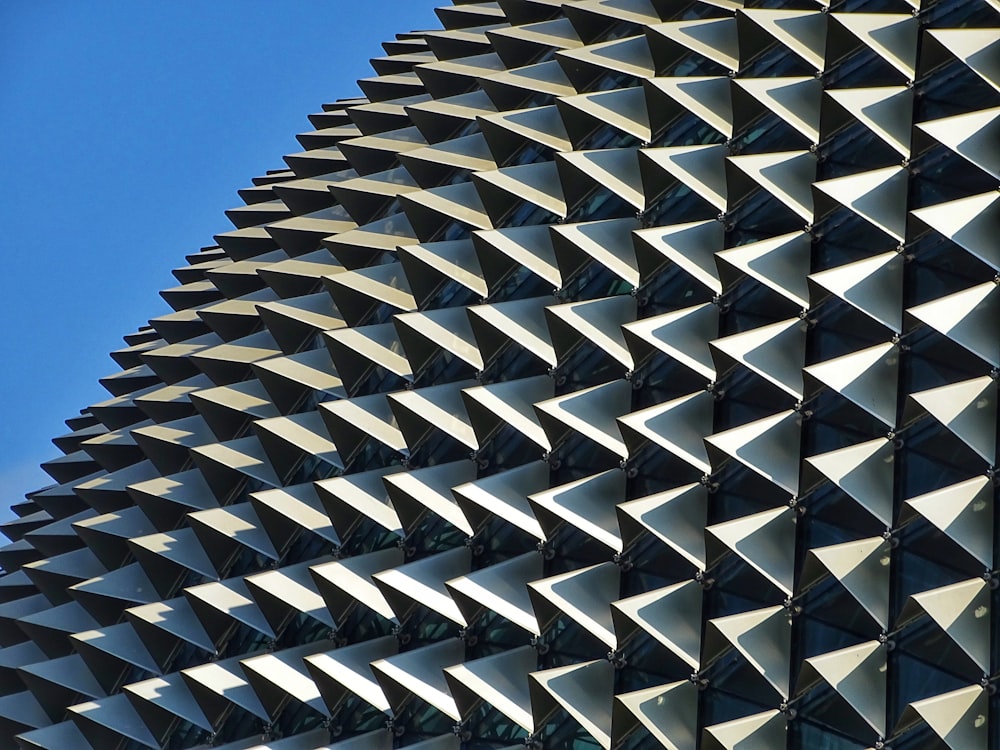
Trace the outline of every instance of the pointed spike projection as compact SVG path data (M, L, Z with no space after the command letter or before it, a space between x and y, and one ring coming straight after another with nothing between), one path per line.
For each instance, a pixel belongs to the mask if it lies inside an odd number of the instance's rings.
M331 614L337 622L344 621L356 610L370 610L387 621L395 621L395 616L387 601L370 576L375 573L389 569L402 563L403 551L397 548L389 548L312 566L310 571Z
M636 320L636 305L632 296L618 295L613 297L583 302L546 307L547 319L554 347L561 362L566 362L579 348L586 347L603 351L610 360L615 360L626 370L631 369L632 363L631 357L623 341L622 326Z
M815 157L808 151L792 151L774 154L730 156L726 159L729 190L728 205L730 211L749 194L762 190L772 197L806 224L811 223L814 215L813 200L810 194L810 186L815 178Z
M786 729L784 716L779 711L768 711L763 713L754 715L748 717L706 727L703 732L702 746L708 750L741 750L741 748L764 747L777 747L785 741Z
M555 57L576 91L585 92L592 90L596 82L598 86L603 78L610 75L636 80L653 76L655 71L648 44L642 37L627 37L557 52Z
M411 287L418 309L426 310L434 306L434 302L442 299L445 294L453 294L451 287L456 284L467 289L471 300L478 300L488 295L488 285L475 253L475 244L469 240L455 240L399 248L397 252Z
M577 437L583 438L601 447L608 456L616 456L620 459L628 456L628 449L620 437L616 422L616 415L628 409L629 393L626 384L621 380L612 382L537 403L534 407L551 445L554 449Z
M924 725L942 742L942 746L954 750L961 748L971 750L984 750L988 745L988 724L986 720L988 699L988 692L978 685L964 688L910 703L903 711L896 734L904 736L906 731Z
M221 729L227 718L233 715L252 721L257 720L266 721L268 716L261 701L247 680L240 663L240 656L212 662L182 670L180 674L191 692L197 699L205 715L211 722L215 731Z
M142 567L159 593L164 596L175 594L178 583L189 576L212 580L218 578L218 573L192 529L186 528L176 532L147 535L129 541L130 550Z
M711 294L720 294L722 290L718 271L714 262L714 253L723 249L724 227L719 221L704 221L663 227L651 227L632 232L636 259L641 281L647 282L663 269L673 265L681 269L701 283Z
M458 548L431 556L415 562L375 574L372 579L392 608L397 619L402 623L416 608L427 608L463 627L467 624L460 610L448 594L444 581L455 573L461 574L469 571L469 550Z
M644 208L649 209L674 186L680 186L681 190L694 192L704 201L704 218L709 218L726 210L725 146L708 145L704 146L650 148L641 150L639 163L645 200Z
M889 428L896 425L899 354L899 348L890 342L802 368L806 382L814 381L822 386L829 387L880 420Z
M868 614L882 631L889 626L889 548L885 540L880 537L867 539L811 549L803 566L800 585L803 590L808 590L828 577L834 578L856 601L859 606Z
M157 601L158 593L138 563L134 562L107 574L81 582L69 588L69 592L97 621L110 624L116 622L121 616L124 609L133 605L144 604Z
M601 150L575 151L557 154L555 163L559 168L568 214L573 214L596 191L605 191L633 210L640 210L643 206L644 200L638 154L635 149L605 149Z
M809 271L810 249L810 237L802 231L789 234L720 251L715 254L719 276L727 287L733 286L743 273L805 309L809 308L809 292L806 280Z
M564 747L772 750L797 745L985 750L993 732L988 683L999 659L994 630L997 308L1000 150L999 2L687 0L460 0L436 12L441 27L389 37L360 86L365 95L320 105L282 165L239 186L240 206L226 212L233 229L185 252L163 297L170 310L127 334L102 385L109 397L71 416L45 469L57 483L13 499L0 561L0 748L354 750Z
M696 725L698 690L692 682L687 680L616 695L613 711L612 735L617 741L643 731L669 750L685 750L696 747L697 739Z
M658 16L650 2L636 2L632 0L585 0L564 11L583 41L591 43L606 33L608 29L616 24L623 24L628 28L635 24L647 24L658 20Z
M805 332L803 322L797 319L791 319L710 342L718 373L724 373L731 369L730 362L745 367L795 397L802 398L801 372L805 357Z
M549 216L555 219L567 216L567 207L562 192L558 171L553 163L540 163L506 167L487 172L477 172L472 178L484 207L491 220L491 226L502 227L508 224L515 213L524 213L526 208L542 216Z
M589 633L612 650L616 645L616 636L614 632L609 602L616 598L619 587L618 569L611 562L598 565L532 582L528 586L529 593L541 632L545 632L563 615L577 623Z
M392 505L400 519L405 531L410 534L422 524L438 518L470 536L475 532L451 493L451 488L475 479L475 466L470 461L457 461L405 472L384 475L382 479Z
M695 63L693 67L711 76L725 76L739 68L740 60L736 21L731 18L665 22L648 26L646 32L657 73L661 76L676 76L684 74L684 69L690 60Z
M1000 256L992 239L1000 229L1000 195L994 192L942 203L912 211L911 216L950 240L969 253L996 269L1000 269Z
M411 454L426 444L444 441L448 448L438 448L441 452L455 458L468 455L479 448L478 440L472 427L462 397L462 390L471 385L469 380L460 382L398 392L387 397L393 415Z
M393 323L376 324L326 331L322 335L332 363L347 395L354 397L370 395L375 388L371 381L403 384L412 381L413 372L399 340L399 335ZM294 367L295 360L286 360L284 371L291 369L299 370L299 381L306 379L300 369ZM258 370L258 377L263 378L270 372L275 372L275 367L269 367L266 371ZM310 352L309 356L319 359L320 355ZM347 447L341 446L341 451L346 453ZM324 385L333 385L332 380Z
M547 489L549 480L549 467L546 462L536 461L453 488L452 491L459 505L477 532L494 520L516 527L535 540L543 540L545 536L528 503L527 495Z
M217 570L228 570L230 558L238 554L239 549L246 549L271 560L277 562L278 554L261 526L260 522L249 503L242 503L221 508L190 514L188 518L189 524L205 550L207 555Z
M134 629L125 623L109 627L76 633L70 639L75 651L79 654L106 693L112 692L120 686L126 674L140 674L155 675L160 673L159 667Z
M274 653L256 656L243 660L240 664L249 683L257 695L272 721L277 718L280 712L290 703L301 711L313 713L316 717L326 717L326 712L318 690L305 668L303 658L325 649L325 644L310 643Z
M1000 312L1000 293L996 283L988 282L906 310L910 315L967 349L994 367L1000 366L1000 344L991 333L991 327Z
M74 701L80 697L87 699L95 699L106 697L106 693L97 682L85 663L77 653L69 656L22 666L18 671L18 675L42 707L55 720L61 718L67 700Z
M339 538L322 506L313 484L302 484L252 494L249 500L276 550L287 550L292 543L301 539L316 539L333 546L339 543Z
M468 573L445 582L448 591L466 621L472 625L484 613L493 612L534 635L540 635L540 630L532 606L527 584L543 575L541 556L534 552L528 552L492 566Z
M155 749L159 747L159 743L125 695L121 694L86 702L69 707L68 712L70 717L90 744L97 747L112 747L130 742L140 747Z
M893 465L895 458L893 441L882 438L805 458L803 466L803 489L812 489L820 482L828 480L838 487L887 528L891 528L893 517Z
M902 331L903 260L897 252L889 252L812 274L808 277L810 284L815 290L810 296L814 306L826 294L831 294L883 325L891 331L898 333Z
M903 83L914 81L919 29L919 23L911 14L873 13L832 13L830 34L828 40L827 61L835 61L846 56L850 47L860 47L869 51L901 74Z
M457 136L470 122L474 122L477 115L484 112L496 112L497 110L483 90L471 93L435 100L425 95L397 101L404 117L408 117L414 124L428 143L445 142Z
M733 125L729 78L723 76L705 77L686 76L682 77L660 77L643 80L643 87L647 100L647 106L651 136L649 140L665 131L673 124L688 119L697 119L714 129L721 139L727 139L732 136Z
M243 624L260 636L273 639L275 635L268 622L254 602L244 579L231 579L226 581L203 584L185 589L184 593L192 609L216 647L227 637L234 625Z
M379 266L324 276L326 287L343 319L352 327L373 323L383 323L392 313L415 310L415 303L402 267L397 263L390 263Z
M552 446L533 408L533 403L551 398L553 392L552 379L547 376L540 376L486 386L479 386L463 389L462 397L479 445L484 449L481 458L486 462L494 444L507 444L508 449L515 450L507 441L514 441L513 433L521 437L524 453L539 455L550 450Z
M647 532L671 548L697 570L705 569L705 543L703 531L706 525L706 492L702 484L693 484L621 503L616 507L624 547L629 548L644 538Z
M702 436L710 428L713 398L710 393L703 391L623 416L618 419L619 427L630 457L634 457L647 443L660 447L690 466L703 473L710 473L711 466Z
M625 293L639 284L639 274L629 232L640 228L637 219L621 218L571 224L549 225L552 242L563 285L560 294L571 295L573 286L570 282L582 283L594 272L604 273L612 278L609 291ZM637 201L640 194L637 187L635 195Z
M532 711L535 728L541 727L547 717L559 709L566 711L601 748L611 750L611 706L614 669L608 661L594 661L530 673L529 678Z
M92 746L72 721L66 719L62 722L19 734L17 738L21 745L32 750L57 750L68 747L81 748L81 750L92 750Z
M495 53L491 52L485 54L463 56L457 59L422 63L414 67L414 71L423 83L427 91L436 99L468 92L476 87L475 79L489 75L493 72L504 70L505 66ZM434 39L434 35L429 35L428 39Z
M700 305L628 323L622 326L625 342L629 349L634 365L634 372L642 372L659 352L691 371L694 377L701 377L706 383L714 379L716 374L707 343L718 331L718 307L709 303Z
M649 142L652 138L643 87L633 87L625 89L581 95L559 99L556 104L573 147L584 149L590 137L602 125L610 125L624 134L630 135L640 142Z
M556 106L548 106L479 116L478 121L497 165L501 167L507 166L514 162L519 151L529 147L547 147L554 150L567 151L572 148Z
M527 498L548 539L554 537L559 527L565 523L584 532L616 553L623 549L615 509L603 500L608 496L619 496L623 493L624 473L617 469L612 470L553 488L547 492L533 494Z
M910 149L912 118L912 90L904 86L887 86L850 89L832 89L825 92L826 97L836 105L822 109L821 131L829 136L854 121L861 123L904 158L910 157ZM925 126L918 125L922 130Z
M984 674L989 671L990 596L988 584L979 578L911 595L904 605L897 624L898 628L906 628L926 617L953 642L970 662L967 673L973 676L978 672ZM954 671L961 671L966 666L952 659L950 666Z
M967 29L936 29L929 32L928 37L962 64L969 67L972 71L995 89L1000 91L1000 69L998 65L1000 49L992 28L969 28Z
M150 653L159 663L168 664L174 649L179 643L199 649L210 654L215 652L214 643L198 619L196 614L190 603L183 596L169 601L129 608L125 613L125 617ZM122 640L127 640L124 634L118 633Z
M548 104L557 97L577 94L577 92L556 60L549 60L495 74L483 79L481 83L483 89L497 110L504 111L520 109L530 104Z
M371 663L397 654L398 641L389 635L379 638L374 638L327 652L314 654L304 657L303 661L317 687L330 715L335 715L346 700L356 697L380 711L387 713L391 710L383 691L369 669Z
M736 79L734 83L734 115L738 124L756 119L750 113L760 110L774 114L805 139L807 145L819 143L820 105L823 84L814 77L798 78L756 78Z
M314 485L325 510L342 543L351 543L355 534L370 532L370 526L401 536L403 532L398 515L391 505L382 478L393 471L390 467L364 472L360 472L318 481Z
M211 725L195 699L186 686L180 675L175 673L167 678L159 677L129 685L124 688L123 693L130 701L139 716L159 742L169 735L175 722L180 721L187 722L204 731L211 731Z
M991 377L982 377L911 394L904 415L907 422L924 414L931 416L957 438L979 455L990 467L996 462L996 441L997 393L996 383Z
M545 371L556 364L555 352L550 340L545 320L544 308L552 301L548 298L532 298L467 308L470 322L485 368L497 361L506 353L521 350L525 359L533 360L534 370Z
M860 738L886 737L886 648L877 642L869 642L803 660L795 692L800 696L814 690L829 691L831 699L830 721L852 736Z
M417 378L442 358L463 361L473 370L481 370L483 366L482 358L475 344L472 330L464 309L456 308L419 313L413 313L396 316L394 322L409 363Z
M445 668L445 676L462 718L467 719L476 707L484 703L494 708L527 732L533 729L530 693L525 675L535 670L537 663L537 654L529 645Z
M444 669L462 661L464 650L462 642L456 638L375 661L371 665L371 669L387 698L394 714L398 715L406 704L416 700L425 702L451 720L460 721L461 717L454 699L448 690Z
M747 8L737 13L737 25L739 32L741 71L775 46L783 47L797 63L803 75L823 71L827 21L826 15L814 10L805 11L793 10L751 9Z
M963 550L985 567L989 567L993 558L993 540L991 530L993 526L994 502L990 481L986 476L975 478L906 500L900 512L900 522L905 523L918 518L924 519L952 540Z
M1000 107L987 110L938 119L918 124L917 128L927 134L994 178L1000 178L1000 147L996 146L1000 131Z
M549 292L561 286L561 277L555 258L550 234L547 226L525 226L488 231L473 232L472 240L488 291L483 296L493 296L508 281L522 281L518 277L536 277L539 285Z
M817 218L840 206L856 214L899 243L904 242L907 195L907 171L897 166L884 169L816 182L813 187Z
M798 473L797 448L799 440L801 417L795 412L784 412L719 433L707 436L704 440L715 470L725 461L732 458L792 495L796 495L798 491Z
M734 555L762 577L788 595L792 593L795 568L792 538L794 534L791 513L786 507L758 513L731 521L706 527L706 543L710 564L728 555Z
M485 33L509 69L521 67L561 49L569 49L581 46L581 41L571 22L551 6L559 5L552 0L528 0L528 2L504 2L505 11L513 26L491 28Z
M617 601L612 603L612 615L619 645L624 644L638 631L645 633L665 647L682 665L693 672L700 671L701 633L694 625L697 621L690 615L702 609L701 588L696 581L692 580Z
M281 632L295 616L310 620L318 626L326 626L335 629L335 623L328 611L322 598L317 591L311 576L311 564L302 563L246 577L248 588L256 603L275 632Z

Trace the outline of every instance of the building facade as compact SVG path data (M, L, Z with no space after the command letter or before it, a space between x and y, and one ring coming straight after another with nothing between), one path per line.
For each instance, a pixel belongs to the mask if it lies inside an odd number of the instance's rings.
M174 310L125 338L105 401L85 408L54 442L63 455L43 465L55 482L14 507L0 566L0 749L500 750L524 746L548 750L999 750L998 540L996 535L997 377L1000 360L1000 2L992 0L501 0L439 8L442 29L397 35L360 85L365 97L324 104L285 168L254 179L228 217L235 226L174 271L178 285L161 293Z

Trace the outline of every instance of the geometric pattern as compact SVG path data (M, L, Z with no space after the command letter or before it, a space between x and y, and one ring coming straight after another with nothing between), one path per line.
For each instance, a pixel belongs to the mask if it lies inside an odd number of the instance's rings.
M997 500L997 377L1000 370L1000 2L996 0L500 0L438 9L442 29L397 35L360 85L365 97L323 105L284 168L256 178L227 216L235 226L174 271L179 285L161 292L173 310L131 334L112 356L122 370L101 380L111 397L73 417L45 469L55 482L14 507L0 566L0 748L302 750L566 748L987 750L1000 747Z

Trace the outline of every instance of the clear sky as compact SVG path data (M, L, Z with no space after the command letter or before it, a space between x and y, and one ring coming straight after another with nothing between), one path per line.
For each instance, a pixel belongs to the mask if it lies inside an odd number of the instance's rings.
M355 79L373 75L368 61L394 33L419 28L440 28L431 10L447 0L295 0L96 0L87 3L52 0L0 0L0 165L4 187L0 188L0 383L0 520L27 491L52 483L36 464L60 455L49 439L67 431L62 420L110 396L96 380L119 370L107 353L124 345L120 337L168 310L157 291L177 284L169 270L184 264L184 255L212 242L212 235L233 228L222 212L243 203L235 192L268 169L283 168L282 155L302 150L293 135L311 129L306 117L324 102L358 95Z

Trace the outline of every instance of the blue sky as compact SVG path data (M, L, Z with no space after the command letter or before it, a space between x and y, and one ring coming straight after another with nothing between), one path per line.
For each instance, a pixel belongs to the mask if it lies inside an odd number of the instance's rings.
M283 165L281 155L301 150L293 135L311 129L305 117L323 102L357 95L356 79L373 75L367 59L383 54L379 45L398 31L438 27L430 0L299 0L290 3L271 0L101 0L85 3L50 0L4 0L0 6L0 159L5 185L0 191L0 258L0 392L4 400L0 421L0 518L29 491L51 482L36 464L59 455L49 439L66 431L63 421L88 405L111 397L96 381L118 369L107 353L123 345L121 337L168 309L156 292L177 283L168 272L184 263L183 256L213 242L212 235L232 228L222 212L242 203L235 191L250 184L250 178Z

